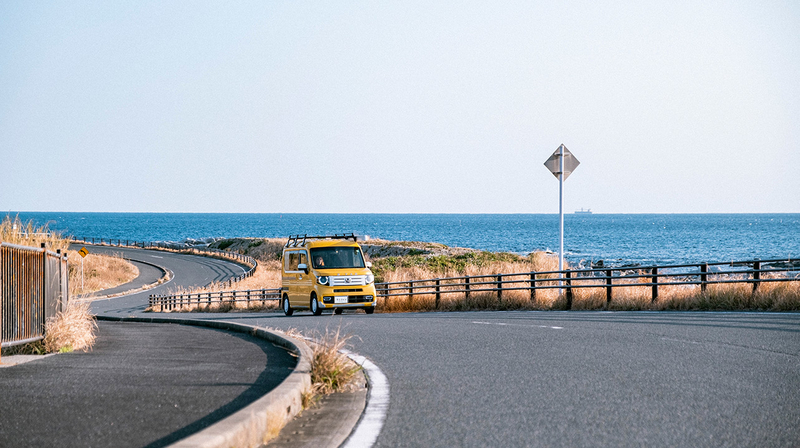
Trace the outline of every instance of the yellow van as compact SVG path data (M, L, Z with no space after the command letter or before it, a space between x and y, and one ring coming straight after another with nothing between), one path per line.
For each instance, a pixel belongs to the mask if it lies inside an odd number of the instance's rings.
M367 314L372 314L375 309L376 294L373 275L370 269L371 263L365 261L362 251L354 234L347 234L324 236L292 235L284 246L282 256L282 271L281 306L286 316L291 316L296 309L308 309L315 315L320 315L323 310L331 309L337 314L341 314L344 309L364 309Z

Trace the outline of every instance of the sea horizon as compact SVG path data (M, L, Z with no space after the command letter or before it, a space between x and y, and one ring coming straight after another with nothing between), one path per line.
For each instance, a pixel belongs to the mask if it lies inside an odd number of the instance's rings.
M551 213L469 213L335 213L113 212L12 212L8 215L41 226L47 224L51 230L73 237L170 242L201 241L219 238L285 238L293 234L324 235L350 233L374 239L429 242L488 251L525 254L537 251L558 252L559 215ZM585 214L565 213L565 258L575 263L588 264L602 260L616 264L667 264L713 262L737 260L797 258L800 254L800 213L687 213Z

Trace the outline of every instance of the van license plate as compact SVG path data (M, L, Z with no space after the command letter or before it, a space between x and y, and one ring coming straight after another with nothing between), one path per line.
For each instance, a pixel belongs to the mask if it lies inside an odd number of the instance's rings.
M336 296L335 299L335 303L338 304L344 304L348 303L348 297L346 296Z

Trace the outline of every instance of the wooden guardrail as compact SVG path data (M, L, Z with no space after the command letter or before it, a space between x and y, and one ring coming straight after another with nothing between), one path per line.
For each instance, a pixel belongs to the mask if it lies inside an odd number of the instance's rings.
M5 348L42 339L45 334L45 322L66 306L69 299L67 256L59 251L55 252L47 251L43 245L39 248L0 243L0 345Z
M800 259L764 260L636 267L624 267L555 271L548 271L465 276L379 283L375 284L377 295L385 299L402 296L433 295L438 309L442 294L463 294L466 300L472 294L493 292L501 300L504 293L515 291L529 291L531 303L536 301L537 292L552 289L559 289L565 293L567 309L571 309L575 289L585 288L604 289L608 304L613 300L615 289L636 287L650 287L652 301L658 300L660 288L677 285L700 285L701 291L705 291L708 285L742 283L750 284L755 292L763 283L800 281ZM158 306L164 311L180 309L184 307L205 306L227 302L261 302L281 299L281 288L274 289L245 290L163 295L150 295L150 307ZM732 268L727 270L720 267Z
M275 288L273 289L264 289L208 292L158 295L149 295L149 307L160 307L161 311L168 311L177 310L187 307L198 307L216 305L224 303L246 303L248 307L253 303L258 302L262 303L273 300L280 300L281 296L281 288Z
M608 304L613 300L615 290L620 288L641 287L651 287L651 301L657 300L660 287L678 285L699 285L704 293L709 284L746 283L751 284L754 292L762 283L796 281L800 280L800 273L792 274L800 269L800 260L760 260L637 267L625 267L501 274L466 276L395 282L375 283L377 295L384 298L403 296L410 297L417 295L435 295L435 308L439 308L442 294L460 293L466 298L475 293L495 293L500 300L506 291L530 291L530 301L535 303L537 291L558 289L566 293L567 309L571 309L575 289L586 288L604 288ZM719 267L742 268L725 270Z

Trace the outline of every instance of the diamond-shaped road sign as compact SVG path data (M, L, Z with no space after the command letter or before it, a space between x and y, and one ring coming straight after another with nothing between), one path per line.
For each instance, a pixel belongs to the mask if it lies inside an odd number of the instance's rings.
M561 144L558 149L554 152L544 164L557 179L560 173L560 164L559 159L561 155L561 151L563 147L564 160L563 165L564 171L563 176L563 180L566 180L569 176L577 167L580 163L570 151L562 144Z

